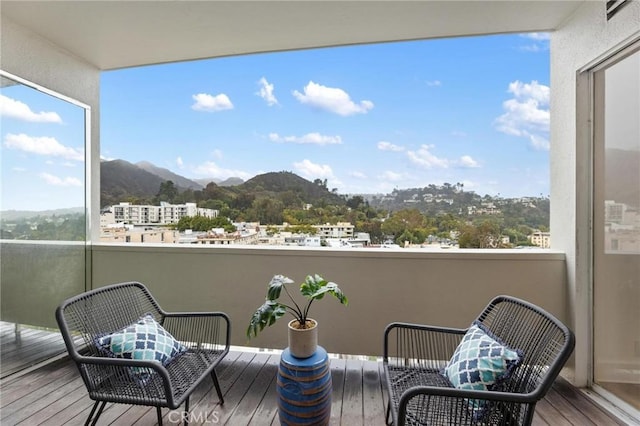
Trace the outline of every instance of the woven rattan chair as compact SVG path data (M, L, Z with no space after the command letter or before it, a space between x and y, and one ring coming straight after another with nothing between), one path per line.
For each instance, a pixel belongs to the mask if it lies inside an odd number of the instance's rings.
M574 334L555 317L533 304L508 296L499 296L492 300L477 319L483 328L488 329L494 336L510 348L520 350L523 355L521 362L498 390L468 390L454 387L443 371L468 330L403 323L392 323L385 328L383 366L389 398L387 410L387 424L403 425L529 425L532 421L536 404L546 394L573 350L574 344ZM470 406L474 403L482 403L485 408L479 417Z
M168 313L163 311L144 285L136 282L130 282L107 286L78 295L63 302L56 311L56 318L70 356L76 363L91 399L95 401L86 423L96 424L107 402L153 406L157 408L158 423L162 424L161 407L175 409L185 403L182 419L188 423L189 397L192 391L208 376L212 377L221 405L224 401L214 368L229 351L230 331L230 321L227 315L221 312L199 313ZM180 352L165 365L159 361L121 358L105 356L98 343L100 339L135 323L148 313L181 344Z

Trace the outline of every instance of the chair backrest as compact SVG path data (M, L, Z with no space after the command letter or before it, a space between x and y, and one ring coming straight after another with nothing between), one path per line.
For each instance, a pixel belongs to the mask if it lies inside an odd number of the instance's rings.
M63 302L56 310L56 319L70 355L75 359L79 355L78 351L80 347L86 347L92 355L98 355L95 346L95 339L103 335L114 332L136 321L146 313L151 313L157 321L162 322L164 313L144 285L138 282L128 282L103 287L77 295Z
M498 296L491 301L477 320L484 324L492 333L513 349L520 349L524 354L523 362L515 371L509 382L505 383L505 392L531 393L537 399L541 399L548 390L571 354L575 344L574 335L566 326L551 314L541 308L530 303L510 296Z

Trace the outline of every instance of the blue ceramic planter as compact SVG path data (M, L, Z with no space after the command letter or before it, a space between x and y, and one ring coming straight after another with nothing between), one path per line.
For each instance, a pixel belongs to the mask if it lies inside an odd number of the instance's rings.
M325 349L318 345L316 352L309 358L297 358L292 356L288 348L282 352L277 378L277 387L279 414L281 425L328 425L330 420L332 384L329 358Z

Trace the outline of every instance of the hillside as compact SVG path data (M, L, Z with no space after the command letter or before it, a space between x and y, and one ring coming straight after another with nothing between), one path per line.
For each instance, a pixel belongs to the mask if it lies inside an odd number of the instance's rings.
M224 180L215 179L211 178L205 178L193 179L193 181L203 186L204 187L208 184L212 182L219 186L227 187L230 186L236 186L245 183L243 179L236 177L231 177Z
M291 172L281 171L283 172L271 172L259 175L234 188L238 191L245 192L251 192L257 195L272 196L289 191L293 192L301 200L306 203L316 203L321 200L325 201L329 204L344 205L345 199L336 193L328 191L326 187L307 180Z
M160 186L165 180L159 176L142 169L136 165L123 160L101 161L101 206L116 204L131 197L142 198L144 199L153 197L158 193Z
M185 190L192 191L189 196L185 194L185 202L191 202L197 199L202 200L217 199L233 204L233 199L245 199L276 198L281 194L287 193L295 196L298 202L315 204L322 200L328 204L344 204L344 198L337 194L329 191L325 186L311 182L290 172L272 172L259 175L245 182L238 178L230 178L220 183L210 182L204 187L198 183L147 162L133 164L123 160L115 160L101 162L101 207L133 199L143 202L151 203L158 193L162 183L170 179L182 194ZM194 193L201 193L197 198Z
M171 181L178 187L182 189L190 189L199 190L203 189L204 185L174 173L168 169L159 167L149 162L144 161L134 164L142 169L158 176L167 181Z

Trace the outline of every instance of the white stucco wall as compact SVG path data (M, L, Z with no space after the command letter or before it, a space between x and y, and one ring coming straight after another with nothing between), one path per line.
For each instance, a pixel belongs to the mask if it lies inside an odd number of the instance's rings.
M100 191L99 166L100 162L99 151L99 115L100 71L95 67L81 60L29 30L14 22L3 15L0 18L0 68L5 71L85 104L91 108L90 128L91 140L90 159L86 165L93 165L91 184L91 205L90 211L99 212L99 200ZM91 215L92 229L99 230L99 214ZM96 241L99 232L95 231Z
M606 20L604 2L586 1L561 28L552 34L551 43L551 165L551 233L553 237L552 248L566 252L567 280L569 287L569 312L572 317L572 327L576 335L575 362L575 384L582 387L588 384L590 364L590 348L591 238L591 228L590 149L587 93L584 79L578 79L578 72L613 53L640 36L640 1L634 1L619 11L610 21Z

